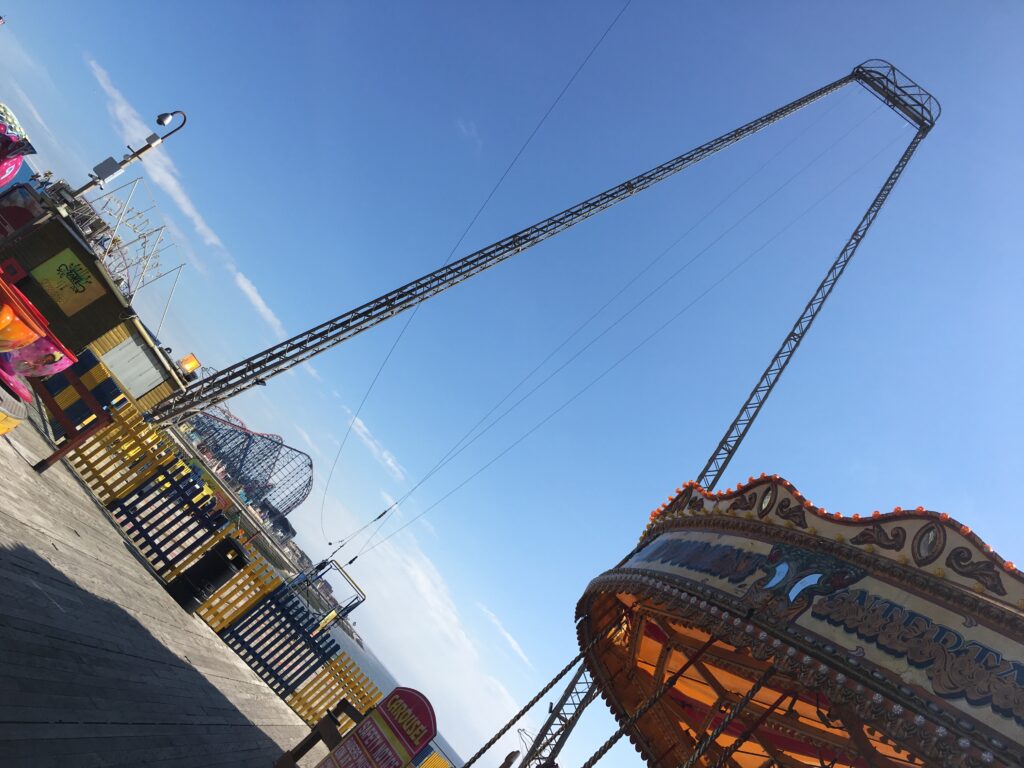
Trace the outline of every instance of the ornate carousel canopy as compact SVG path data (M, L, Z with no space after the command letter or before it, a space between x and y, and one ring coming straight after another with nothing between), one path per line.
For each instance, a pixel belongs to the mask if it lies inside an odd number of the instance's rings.
M782 478L764 476L732 491L710 495L691 482L654 514L637 547L619 565L591 581L577 608L579 641L595 683L636 747L651 766L721 768L855 767L859 768L1024 766L1024 578L966 527L944 515L920 509L847 517L816 507Z

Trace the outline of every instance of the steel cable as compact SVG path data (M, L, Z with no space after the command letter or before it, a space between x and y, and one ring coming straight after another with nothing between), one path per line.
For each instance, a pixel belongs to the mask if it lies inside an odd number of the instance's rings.
M510 730L513 725L517 722L577 664L595 645L607 635L608 631L619 624L622 616L618 616L600 632L596 634L578 654L567 664L522 708L487 742L464 764L462 768L469 768L503 736Z
M584 764L581 768L592 768L614 745L629 728L633 727L638 720L651 709L693 664L715 643L717 638L712 636L675 672L658 686L653 694L636 709L620 726Z
M508 414L591 347L680 274L796 178L801 175L881 108L877 107L766 197L674 272L659 285L587 343L525 395L478 433L472 434L484 423L528 381L635 283L773 162L811 130L849 97L849 92L839 99L721 199L631 278L526 374L456 442L434 466L397 500L384 510L385 514L406 501L428 480L470 445L503 420ZM376 535L376 530L356 556L363 554Z
M711 768L726 768L732 756L749 740L771 715L784 699L793 695L784 691L771 706L765 709L765 711L738 736L731 745L724 750L718 757L715 763Z
M584 394L688 311L799 221L804 218L854 176L863 170L900 139L902 134L898 134L882 148L764 242L639 342L599 374L482 466L422 511L367 549L364 553L369 553L434 509L508 453Z
M747 706L755 694L759 692L776 670L775 665L770 665L762 674L750 689L740 698L717 726L708 734L702 738L688 759L680 768L692 768L696 763L718 738L725 729Z
M623 6L587 54L538 122L490 191L450 251L442 266L447 266L471 229L517 162L590 59L629 6L633 0L627 0ZM333 462L325 484L320 514L320 526L324 538L328 539L324 525L324 517L327 494L332 478L353 425L358 418L368 398L398 345L418 312L421 305L416 305L407 318L372 379L349 423Z

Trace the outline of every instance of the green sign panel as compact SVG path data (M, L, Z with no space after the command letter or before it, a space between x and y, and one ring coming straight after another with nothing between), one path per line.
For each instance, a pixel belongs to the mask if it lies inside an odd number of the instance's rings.
M30 272L46 293L62 310L68 317L73 315L106 293L105 288L70 249L65 249L56 256L44 262Z

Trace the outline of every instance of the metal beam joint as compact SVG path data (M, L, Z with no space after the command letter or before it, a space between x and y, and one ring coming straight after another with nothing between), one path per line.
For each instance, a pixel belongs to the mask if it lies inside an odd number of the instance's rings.
M941 112L941 105L932 95L892 64L882 59L871 59L855 67L852 74L857 81L920 130L927 131L933 127Z

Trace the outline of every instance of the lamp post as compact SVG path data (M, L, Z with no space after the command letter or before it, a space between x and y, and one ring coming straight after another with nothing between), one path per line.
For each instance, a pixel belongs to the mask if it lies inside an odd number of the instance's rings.
M174 116L181 116L181 123L161 137L153 134L148 137L144 146L126 155L119 161L109 157L93 168L90 181L75 191L73 196L78 197L122 173L125 167L138 160L147 152L160 145L165 140L185 126L188 118L183 111L178 110L168 113L161 113L156 119L157 125L166 126L170 124Z

